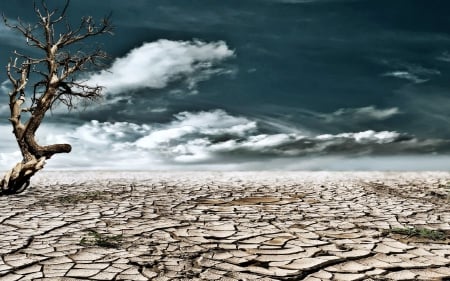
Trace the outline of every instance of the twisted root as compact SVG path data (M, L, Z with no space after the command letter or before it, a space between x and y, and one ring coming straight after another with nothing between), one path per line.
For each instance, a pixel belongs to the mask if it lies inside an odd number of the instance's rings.
M0 195L5 195L23 193L30 184L30 179L35 173L43 168L45 163L46 158L42 156L39 160L35 159L29 161L25 163L21 162L17 163L15 167L11 170L5 174L4 178L0 182L1 189L0 191Z

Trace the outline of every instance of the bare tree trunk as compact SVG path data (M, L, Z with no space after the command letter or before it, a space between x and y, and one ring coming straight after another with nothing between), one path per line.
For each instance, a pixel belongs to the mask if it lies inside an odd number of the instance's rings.
M4 177L0 182L1 190L0 194L13 194L22 192L30 185L30 178L45 166L45 160L49 159L53 154L60 153L67 153L71 151L71 146L67 144L56 144L44 147L40 147L36 150L29 145L22 141L17 141L25 144L21 148L23 156L23 160L15 165L10 171L6 173Z
M24 126L21 122L20 117L22 111L21 107L23 103L23 97L20 97L15 101L11 95L11 109L12 115L10 119L14 129L13 131L22 154L23 160L15 165L10 171L6 173L4 177L0 182L1 190L0 194L14 194L22 192L30 185L30 179L33 175L44 167L46 159L50 159L54 154L61 153L67 153L71 151L71 146L68 144L57 144L45 146L39 146L35 140L35 134L44 117L46 112L51 104L48 102L43 103L34 111L32 116ZM56 89L48 89L44 96L51 97L56 93Z
M73 108L75 99L95 100L101 96L102 87L87 85L76 80L75 73L86 70L88 66L99 66L101 60L108 57L100 48L89 52L81 51L71 52L67 46L75 44L90 37L112 32L112 27L107 17L97 24L91 17L83 17L78 27L73 29L66 19L66 11L70 1L67 0L61 14L57 16L57 10L49 10L44 0L42 0L41 8L34 6L35 13L38 19L37 25L31 25L18 18L15 24L11 24L4 15L3 18L6 26L18 32L26 38L27 45L37 49L42 53L42 57L37 58L14 52L15 57L7 66L7 72L8 78L12 85L12 89L9 95L10 119L15 137L23 157L22 161L16 164L0 181L0 195L20 193L29 186L31 177L44 167L45 161L58 153L68 153L72 150L70 144L56 144L41 146L35 141L35 134L49 109L57 103ZM34 88L28 90L33 94L31 98L32 103L29 108L23 108L26 90L30 73L42 80L34 84ZM32 114L24 124L21 120L21 115L25 112ZM56 24L66 29L64 33L55 34Z

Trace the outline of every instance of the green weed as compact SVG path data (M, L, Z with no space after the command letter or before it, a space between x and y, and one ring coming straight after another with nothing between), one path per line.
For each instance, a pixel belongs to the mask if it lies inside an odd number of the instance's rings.
M88 235L87 237L83 237L80 241L80 245L85 246L96 246L106 248L119 248L121 243L123 239L123 235L109 235L96 232L98 231L93 230L89 230Z
M110 194L110 193L99 191L93 191L91 192L81 193L77 194L69 195L62 196L57 198L57 202L58 201L63 204L73 204L83 202L90 202L96 200L106 200Z
M407 227L405 228L394 228L389 231L390 232L396 234L404 235L410 237L416 237L425 239L436 240L444 240L448 237L447 236L444 232L438 230L434 230L425 228Z

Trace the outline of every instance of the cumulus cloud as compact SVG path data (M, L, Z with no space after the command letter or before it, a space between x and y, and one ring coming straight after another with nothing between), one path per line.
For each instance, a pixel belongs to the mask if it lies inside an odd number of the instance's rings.
M67 133L62 136L47 134L46 133L45 142L49 143L56 142L69 142L73 140L77 140L82 141L83 144L94 145L113 145L135 140L135 136L143 135L150 131L151 127L147 125L138 125L133 123L123 122L114 122L116 123L105 122L101 123L95 120L91 121L91 122L76 128L74 132Z
M327 134L305 135L300 132L263 131L260 120L253 120L246 117L232 115L222 110L183 112L176 114L171 122L151 125L122 122L102 122L94 121L78 126L45 125L38 133L39 142L45 144L67 142L74 146L71 154L55 156L48 164L52 168L83 169L87 168L120 169L202 169L220 169L225 166L241 169L250 169L266 165L270 168L270 161L286 164L278 169L289 167L295 161L314 158L365 157L403 155L408 154L429 155L433 153L450 153L449 140L420 140L406 134L393 131L377 131L369 130L358 132L348 132L336 134ZM17 153L10 147L0 154L1 168L9 168L4 164L15 157L17 162Z
M182 163L214 160L213 150L209 148L216 143L222 143L228 140L242 138L256 131L257 127L256 122L243 117L238 117L232 116L221 110L215 110L213 111L192 113L188 112L183 112L175 115L175 120L169 124L161 126L147 135L140 138L132 144L136 147L148 151L156 151L170 161Z
M182 79L187 83L189 88L193 89L198 82L206 79L212 75L220 73L220 69L214 68L217 63L233 56L235 52L229 48L225 42L221 41L209 43L198 41L173 41L161 39L155 42L145 43L141 46L132 50L123 57L117 58L109 69L94 73L89 76L86 84L105 86L107 94L116 94L136 90L149 88L156 89L160 89L165 87L171 82Z

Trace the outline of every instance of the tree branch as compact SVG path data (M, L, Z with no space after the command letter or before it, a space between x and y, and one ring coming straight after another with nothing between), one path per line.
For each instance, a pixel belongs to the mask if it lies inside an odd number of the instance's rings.
M13 86L9 94L10 120L15 136L23 157L22 162L18 163L0 182L1 189L0 194L13 193L19 192L28 186L30 177L43 167L45 160L58 153L69 153L72 147L68 144L56 144L41 146L36 142L35 134L45 116L46 112L54 107L55 103L59 102L67 106L69 110L74 107L75 100L95 100L101 97L102 87L98 86L89 86L74 77L78 73L99 65L107 57L106 53L98 49L85 53L80 51L72 52L70 48L65 47L79 42L90 37L108 33L112 33L113 29L108 16L103 19L100 23L96 23L91 17L83 17L77 29L73 30L67 20L66 13L71 0L67 0L60 14L56 10L49 10L45 0L41 0L39 7L34 1L34 11L38 19L35 25L27 25L19 17L14 25L2 14L5 25L24 36L27 45L38 48L42 55L40 59L14 51L14 57L7 65L6 70L8 79ZM32 86L31 106L24 107L27 89L31 88L28 84L30 73L42 78ZM20 117L23 112L30 112L31 114L28 120L23 124ZM55 39L55 31L60 24L66 30Z
M68 31L64 34L60 35L59 40L54 44L61 48L75 43L83 40L87 38L106 33L112 34L113 28L110 21L110 15L103 19L101 24L98 26L92 18L93 17L83 17L78 28L74 32L69 25Z
M61 21L65 18L66 14L66 12L70 3L70 0L67 0L63 9L60 15L57 19L52 21L52 24L55 24Z
M8 20L4 14L2 14L2 17L5 25L10 28L18 31L26 38L27 42L28 45L37 47L41 49L45 50L46 46L46 45L33 35L34 28L30 26L26 27L23 23L19 17L18 20L19 24L17 25L13 25L8 22ZM34 45L29 43L31 42L30 41L34 43Z

